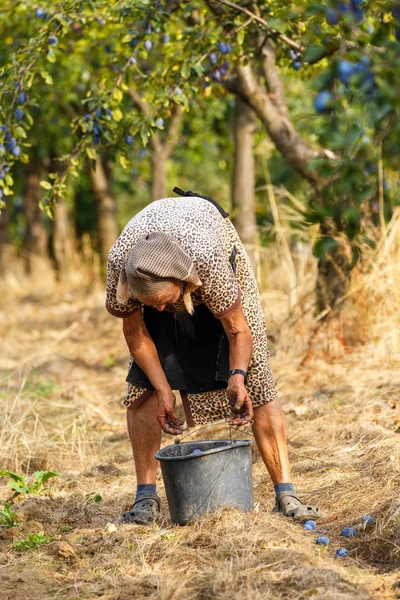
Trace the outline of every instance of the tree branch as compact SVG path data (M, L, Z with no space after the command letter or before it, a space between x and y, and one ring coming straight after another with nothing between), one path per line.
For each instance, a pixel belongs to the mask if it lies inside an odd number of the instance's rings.
M259 85L249 61L246 65L242 61L237 67L237 89L239 94L253 109L264 125L270 137L287 162L303 177L312 183L317 184L321 182L319 175L309 167L310 162L319 157L334 158L334 154L324 149L319 150L314 148L302 139L289 117L285 102L285 109L281 110L271 99L265 90ZM270 76L278 93L282 93L283 89L276 79L278 72L274 73Z
M182 106L176 105L175 104L166 134L166 140L164 144L164 151L168 158L176 144L181 128L184 111Z
M147 116L150 112L150 106L139 94L135 89L133 86L130 86L128 91L130 96L134 103L140 111L141 110Z
M267 21L258 15L252 12L248 9L240 6L235 3L228 0L212 0L207 3L213 11L211 4L217 3L228 6L235 10L243 13L250 17L255 21L261 24L265 28L267 29L269 33L275 37L281 39L285 43L296 50L301 51L305 48L291 39L284 34L281 33L274 29L270 28Z
M133 86L129 86L128 92L131 98L138 109L144 114L148 116L151 112L151 108L149 104L143 99ZM161 152L163 148L163 145L160 134L157 131L149 140L149 144L154 152Z
M270 98L278 110L284 115L289 118L289 115L286 100L283 82L275 63L275 50L272 45L271 41L267 39L261 47L262 63L263 71Z

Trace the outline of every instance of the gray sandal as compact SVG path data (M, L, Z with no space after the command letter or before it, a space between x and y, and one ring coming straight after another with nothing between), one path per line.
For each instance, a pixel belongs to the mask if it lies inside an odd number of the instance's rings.
M157 494L149 493L138 498L134 503L131 509L123 514L120 518L120 523L133 523L146 525L152 523L160 514L161 502Z
M318 507L303 504L296 494L290 491L283 491L278 494L273 512L277 512L294 519L298 521L305 521L308 519L315 519L321 516Z

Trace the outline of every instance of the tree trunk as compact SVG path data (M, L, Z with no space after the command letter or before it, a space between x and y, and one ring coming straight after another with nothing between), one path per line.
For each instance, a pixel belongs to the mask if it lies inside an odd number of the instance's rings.
M255 213L254 186L255 188L255 164L253 150L255 127L254 111L237 95L235 103L235 118L234 129L235 149L232 188L232 206L235 211L234 223L241 239L244 244L256 244L257 240L257 229Z
M168 160L179 138L183 116L183 107L175 105L172 109L171 116L164 135L158 131L150 138L149 142L152 152L151 163L151 175L152 179L151 184L150 198L151 202L160 199L165 198L167 194L166 190L167 186L167 166ZM143 114L150 115L152 111L151 105L143 99L132 85L129 89L129 93L134 104Z
M152 202L166 197L167 177L167 167L168 155L162 150L153 150L151 160L151 195L150 200Z
M55 209L53 230L52 247L58 278L63 279L67 278L74 266L75 258L75 237L70 224L67 205L63 199L59 198Z
M118 230L116 216L117 211L115 202L111 195L108 182L102 162L101 158L97 155L95 168L93 168L91 161L88 161L89 174L97 204L98 210L99 236L100 240L100 252L102 263L107 264L109 250L118 237Z
M24 182L23 199L23 204L26 223L26 232L23 246L25 263L25 269L28 275L32 275L43 267L43 262L48 263L48 235L44 223L44 212L40 209L39 204L43 191L40 185L42 166L38 163L34 161L27 165Z
M7 271L9 267L9 262L11 246L10 242L9 233L9 217L7 209L7 206L1 210L0 217L0 276L4 276Z

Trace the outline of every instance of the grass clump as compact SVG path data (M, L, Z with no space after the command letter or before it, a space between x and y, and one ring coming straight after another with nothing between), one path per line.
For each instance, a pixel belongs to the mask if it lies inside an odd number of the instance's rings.
M26 538L21 539L16 541L13 546L13 549L19 551L25 551L31 549L37 549L39 546L50 543L53 539L54 536L46 536L43 530L37 533L29 533Z
M13 510L9 504L4 503L4 507L0 511L0 528L7 529L19 525L19 520L17 514Z

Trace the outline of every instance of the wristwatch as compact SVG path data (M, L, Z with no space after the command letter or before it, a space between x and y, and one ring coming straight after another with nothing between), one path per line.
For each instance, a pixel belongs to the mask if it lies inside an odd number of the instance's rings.
M247 379L247 372L243 370L239 369L233 369L229 371L228 375L228 379L232 376L236 374L240 374L243 375L245 383L246 383Z

